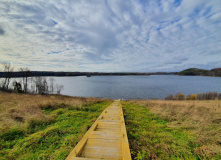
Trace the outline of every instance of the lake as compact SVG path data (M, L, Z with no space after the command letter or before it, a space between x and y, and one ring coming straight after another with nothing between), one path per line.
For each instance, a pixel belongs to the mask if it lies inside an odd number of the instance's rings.
M186 94L194 94L214 91L221 92L221 77L214 77L192 76L187 76L165 75L152 75L150 76L96 76L88 77L84 76L74 77L55 77L56 83L64 85L64 89L61 94L73 96L92 97L99 97L115 99L163 99L170 94L174 95L179 92Z

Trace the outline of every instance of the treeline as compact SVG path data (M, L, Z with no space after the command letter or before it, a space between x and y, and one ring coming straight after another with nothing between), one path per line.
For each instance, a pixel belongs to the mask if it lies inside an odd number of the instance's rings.
M28 77L44 76L79 76L88 75L88 73L87 72L83 73L79 72L60 72L44 71L30 71ZM12 73L12 77L22 77L24 73L27 73L23 71L16 71ZM5 72L0 72L0 77L6 77L7 75L7 73Z
M187 69L177 73L179 75L183 75L198 76L212 76L221 77L221 68L216 68L211 70L207 70L194 68L189 68L191 69Z
M186 95L185 97L185 94L181 93L176 94L175 96L172 94L168 95L165 99L166 100L217 100L215 99L221 100L221 93L215 92L207 92L205 93L199 93L195 95L196 94Z
M126 72L115 72L111 73L103 72L62 72L44 71L30 71L28 75L28 77L43 76L76 76L115 76L113 75L118 76L137 75L146 75L144 76L153 75L171 75L176 74L172 72L170 73L163 72L149 73L144 73ZM11 72L11 76L14 77L21 77L27 72L21 71L14 71L16 72ZM7 77L8 72L0 72L0 77Z
M61 90L65 89L64 88L64 86L55 83L55 79L52 77L48 79L46 77L35 75L37 76L31 77L33 72L29 70L31 69L25 68L20 68L19 77L18 75L19 79L13 79L13 81L11 83L12 78L16 76L13 76L18 72L12 72L14 71L14 67L9 64L11 63L3 63L3 67L4 75L2 79L1 77L0 84L0 90L3 91L12 92L23 93L42 94L60 94Z

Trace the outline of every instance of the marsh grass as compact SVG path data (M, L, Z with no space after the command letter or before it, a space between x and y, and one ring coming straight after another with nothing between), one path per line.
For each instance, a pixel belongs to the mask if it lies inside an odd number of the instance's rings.
M50 96L30 95L22 94L24 95L3 93L0 92L0 119L1 123L0 134L0 159L61 159L65 159L69 153L90 127L99 115L111 102L110 100L99 99L95 98L82 98L62 96Z
M163 159L174 159L178 158L185 159L221 159L221 104L219 100L203 101L176 101L154 100L150 101L144 100L134 100L133 103L132 107L127 107L128 105L125 106L125 111L130 115L131 113L139 115L141 120L136 122L136 117L133 123L138 123L136 127L141 126L138 124L154 124L153 126L148 128L145 126L139 130L134 133L144 136L140 139L143 141L148 138L148 140L143 146L144 148L135 149L137 156L138 152L142 153L142 150L149 154L152 159L157 159L156 157ZM155 142L157 138L161 137L159 142L161 142L167 139L168 143L161 143L155 144L149 141L149 134L153 134L153 139ZM145 145L155 148L158 144L161 149L164 148L160 154L158 151L149 149L149 147L145 147ZM163 121L163 128L155 130L153 129L159 127L159 119ZM145 123L146 119L151 119L152 117L152 121L146 122ZM153 118L154 116L158 117L157 121ZM138 142L136 141L132 141L132 144ZM144 133L146 128L146 132L150 132L151 133ZM171 141L170 135L172 135L172 141ZM131 126L128 125L130 131ZM166 153L168 156L162 154ZM180 150L179 154L176 153ZM160 136L164 134L166 136ZM160 129L160 134L158 133ZM177 145L179 146L177 149Z

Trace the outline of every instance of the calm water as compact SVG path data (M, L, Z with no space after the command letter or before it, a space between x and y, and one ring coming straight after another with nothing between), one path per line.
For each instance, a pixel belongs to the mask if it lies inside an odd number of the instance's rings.
M64 89L61 93L65 95L75 96L92 97L99 97L115 99L163 99L170 94L175 94L179 92L186 94L184 95L213 91L221 92L221 77L213 77L191 76L186 76L164 75L155 75L151 76L97 76L87 77L83 76L79 77L55 77L56 83L64 85Z

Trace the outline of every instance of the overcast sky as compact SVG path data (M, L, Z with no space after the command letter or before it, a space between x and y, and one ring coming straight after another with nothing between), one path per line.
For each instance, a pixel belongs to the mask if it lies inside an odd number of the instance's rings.
M206 69L221 67L221 0L105 0L14 0L0 0L0 62L6 62L10 63L17 68L23 67L27 67L33 70L60 71L97 71L118 72L122 71L143 72L168 71L180 71L184 69L194 67Z

